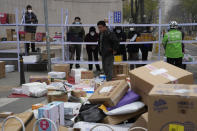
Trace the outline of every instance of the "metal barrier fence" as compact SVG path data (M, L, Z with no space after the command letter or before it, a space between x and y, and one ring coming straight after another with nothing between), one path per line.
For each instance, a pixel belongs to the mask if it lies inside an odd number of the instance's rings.
M56 61L52 63L58 63L77 64L99 64L102 62L97 62L93 61L89 62L90 61L82 61L84 60L78 61L70 61L69 58L69 50L68 46L71 45L78 44L85 45L87 44L92 45L96 45L99 43L95 42L71 42L65 41L65 37L64 35L67 31L68 33L68 27L80 26L84 27L88 27L95 26L96 28L96 24L83 24L79 25L73 24L68 24L68 10L65 10L61 9L61 24L49 24L49 27L61 27L62 35L62 37L61 42L50 42L50 44L59 45L63 46L62 47L62 61ZM161 60L161 53L160 51L162 47L161 45L162 43L161 32L161 28L169 26L169 24L163 24L161 23L162 15L161 8L159 8L159 23L157 24L112 24L112 22L111 20L113 16L112 17L113 14L109 12L109 22L108 26L111 27L121 26L124 27L148 27L146 26L153 27L158 27L158 41L137 42L122 42L119 44L159 44L158 54L158 58L157 61L160 60ZM19 64L20 64L19 58L20 50L20 44L31 43L30 41L20 41L19 38L19 27L28 26L26 25L35 26L45 26L45 24L23 24L23 22L24 16L22 19L21 24L19 23L18 14L18 10L17 8L15 13L16 15L16 24L0 24L0 26L12 26L16 27L17 37L17 41L4 41L0 42L5 44L8 43L17 43L17 51L13 52L14 51L0 51L0 53L17 53L18 57L16 58L0 58L0 60L17 60L18 62L18 70L20 73L20 68ZM153 62L155 61L124 61L120 63L137 64L148 64ZM182 23L178 25L181 26L197 26L197 23ZM193 40L185 41L185 40L181 42L188 44L191 43L197 43L197 40ZM197 61L193 61L195 62L184 62L184 64L197 64ZM46 44L46 42L34 42L32 43L41 44ZM63 19L64 17L65 15L65 20Z

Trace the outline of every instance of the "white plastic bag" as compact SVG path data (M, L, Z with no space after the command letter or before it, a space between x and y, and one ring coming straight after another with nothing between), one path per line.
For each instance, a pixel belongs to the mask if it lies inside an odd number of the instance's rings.
M36 97L40 97L44 96L47 92L47 88L45 87L47 87L46 83L32 82L34 83L30 83L24 84L22 86L23 94L30 96Z
M64 72L49 72L48 74L51 78L60 79L64 79L66 77L66 73Z
M105 113L107 115L121 115L133 113L139 111L141 109L145 106L145 104L141 102L133 102L135 103L128 104L123 106L110 111Z

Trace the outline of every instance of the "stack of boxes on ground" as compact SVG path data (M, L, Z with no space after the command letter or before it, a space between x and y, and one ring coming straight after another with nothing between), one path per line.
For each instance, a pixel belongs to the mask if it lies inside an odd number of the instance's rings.
M65 126L71 128L70 130L78 130L83 131L92 130L107 131L111 129L116 130L126 131L135 129L137 131L144 129L151 131L195 131L197 126L197 120L195 116L197 113L197 105L196 101L197 97L197 86L194 85L193 74L162 61L161 61L134 69L129 72L128 65L124 64L115 65L114 72L116 73L114 77L117 77L112 81L106 83L104 74L95 78L93 72L85 69L72 69L71 72L68 64L57 64L53 66L53 71L49 72L49 76L30 76L30 83L24 84L21 89L21 92L34 97L46 96L49 104L37 104L32 106L34 113L37 111L36 119L41 118L50 118L60 130ZM53 126L46 121L39 121L39 130L54 131ZM126 123L134 123L129 125Z

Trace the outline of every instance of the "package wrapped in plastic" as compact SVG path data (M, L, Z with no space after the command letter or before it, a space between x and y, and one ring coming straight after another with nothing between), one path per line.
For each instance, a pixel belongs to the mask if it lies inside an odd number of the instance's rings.
M30 83L24 84L22 86L23 94L25 94L29 96L37 97L41 97L45 95L46 95L47 91L47 87L46 83L32 82L34 83Z
M64 84L61 82L55 82L51 83L51 84L47 86L47 89L51 90L49 89L54 90L58 90L65 91Z
M125 127L113 125L109 125L97 123L82 122L76 122L78 123L74 124L74 128L80 128L81 130L82 131L127 131L130 129L127 127Z
M64 72L49 72L48 74L51 78L58 79L64 79L66 77L66 73Z
M106 115L121 115L133 113L138 111L144 107L146 105L142 102L133 102L135 103L128 104L121 107L115 109L108 112L105 112Z
M12 94L23 94L23 92L22 88L12 88Z

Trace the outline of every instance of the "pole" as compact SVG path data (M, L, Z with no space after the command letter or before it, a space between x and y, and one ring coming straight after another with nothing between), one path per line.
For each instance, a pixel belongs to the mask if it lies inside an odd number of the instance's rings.
M48 10L47 6L48 8L47 4L47 0L44 0L44 11L45 21L45 25L46 39L46 46L48 57L48 72L52 71L51 70L51 65L50 50L50 43L49 36L48 21Z

